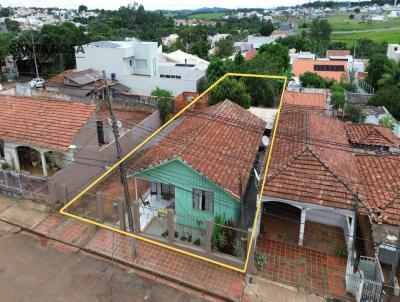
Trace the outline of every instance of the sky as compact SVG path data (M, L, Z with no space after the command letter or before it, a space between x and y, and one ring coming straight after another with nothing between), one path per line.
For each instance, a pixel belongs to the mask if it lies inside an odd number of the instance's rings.
M305 0L249 0L245 1L241 0L190 0L135 0L139 3L143 4L146 10L167 9L194 9L202 7L209 7L242 8L246 7L249 8L254 7L269 8L279 6L289 6L309 2ZM28 0L1 0L0 3L3 6L12 6L41 7L56 7L72 9L77 9L80 4L84 4L91 9L99 8L100 9L117 9L121 6L125 6L135 1L133 0L115 0L111 1L107 0Z

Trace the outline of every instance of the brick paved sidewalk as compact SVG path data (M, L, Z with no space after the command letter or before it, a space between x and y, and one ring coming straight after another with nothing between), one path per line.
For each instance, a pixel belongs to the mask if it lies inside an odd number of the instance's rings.
M102 229L56 213L51 215L38 225L34 230L43 234L62 241L79 246L103 255L109 256L124 262L140 266L192 285L218 294L236 301L240 301L244 290L244 274L239 273L177 252L136 239L137 251L137 258L132 258L130 246L130 239L126 236L104 229Z

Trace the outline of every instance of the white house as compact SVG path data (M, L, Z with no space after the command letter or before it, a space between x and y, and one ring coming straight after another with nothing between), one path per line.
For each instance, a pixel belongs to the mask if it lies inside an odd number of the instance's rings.
M271 44L275 42L280 36L281 35L267 36L263 36L249 35L247 39L247 43L252 44L252 46L254 49L258 49L264 44Z
M387 56L388 58L396 60L398 63L400 60L400 44L388 44Z
M101 41L75 47L77 71L79 71L91 68L98 70L104 70L108 76L112 75L122 84L130 88L134 93L141 94L149 94L157 87L169 90L176 96L185 91L192 92L197 92L204 79L209 62L190 54L188 54L179 50L169 54L163 53L161 47L158 47L157 42L143 42L133 39L125 41Z

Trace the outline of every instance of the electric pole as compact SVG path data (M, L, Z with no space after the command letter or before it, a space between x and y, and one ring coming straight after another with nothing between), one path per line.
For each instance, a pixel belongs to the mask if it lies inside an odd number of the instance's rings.
M122 151L119 140L119 133L117 120L114 114L112 106L110 90L110 86L108 83L105 71L103 71L103 78L105 82L106 88L106 96L109 108L110 116L112 122L112 126L114 135L116 148L117 152L117 157L119 161L123 158ZM132 210L129 191L125 168L125 163L121 163L119 166L121 178L121 181L124 187L125 203L127 210L128 216L128 220L129 232L133 232L134 228ZM132 238L132 253L135 258L136 256L136 247L135 238Z
M32 28L31 31L31 39L33 52L34 60L36 74L36 78L39 78L39 75L37 61L36 57L35 46L33 37Z

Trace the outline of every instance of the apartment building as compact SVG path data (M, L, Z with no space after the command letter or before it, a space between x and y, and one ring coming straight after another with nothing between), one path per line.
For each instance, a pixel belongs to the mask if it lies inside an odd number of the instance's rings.
M204 79L209 62L195 56L179 50L168 54L162 52L162 47L158 46L157 42L142 42L135 39L124 41L101 41L95 42L85 45L75 47L77 71L79 71L91 68L98 70L104 70L108 77L117 79L120 83L129 87L134 93L141 94L150 94L152 90L157 87L169 90L176 96L185 91L192 92L198 92L200 86Z

